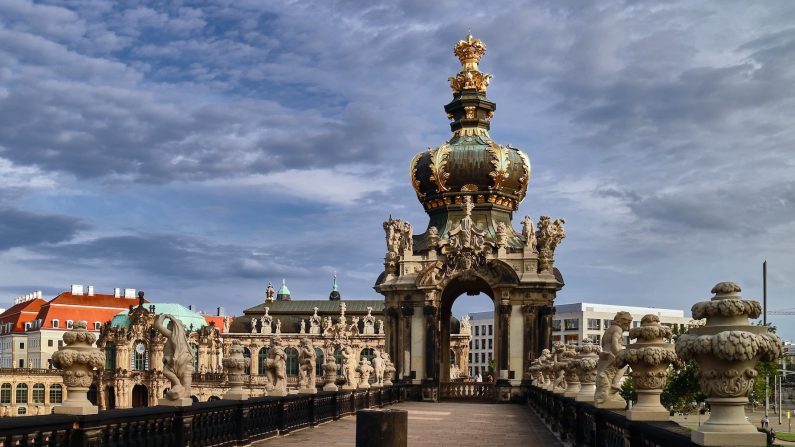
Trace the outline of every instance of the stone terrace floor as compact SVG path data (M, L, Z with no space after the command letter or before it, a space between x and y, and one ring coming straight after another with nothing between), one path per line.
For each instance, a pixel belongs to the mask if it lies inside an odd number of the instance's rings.
M408 446L458 447L471 446L561 446L560 441L550 432L539 418L527 407L514 404L494 404L402 402L389 408L408 410ZM325 447L355 445L355 416L350 416L312 428L307 428L287 435L251 444L260 447L321 445Z

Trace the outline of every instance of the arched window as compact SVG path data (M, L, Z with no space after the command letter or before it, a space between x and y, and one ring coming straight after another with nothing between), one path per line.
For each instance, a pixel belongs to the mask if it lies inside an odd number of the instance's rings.
M28 388L27 384L18 384L16 388L16 404L28 404Z
M261 347L258 352L257 367L257 371L259 375L266 375L266 363L268 351L268 347Z
M10 383L3 383L0 387L0 404L11 404L11 395L12 387Z
M343 363L344 361L342 353L342 349L339 347L335 349L334 354L335 361L338 366L338 375L341 374L342 368Z
M360 361L362 359L366 359L371 362L374 357L374 349L372 348L366 348L361 351L360 357Z
M105 354L106 358L105 367L106 370L116 370L116 346L114 342L107 342L105 346Z
M63 399L63 392L62 385L58 384L50 385L50 404L58 404L62 403Z
M453 365L457 365L455 352L451 349L450 351L449 360L451 366Z
M149 366L149 355L148 350L146 344L142 341L135 341L134 347L131 358L131 369L137 371L141 371L148 370Z
M295 348L289 347L285 349L286 359L286 374L289 376L298 376L298 352Z
M199 362L198 349L198 345L194 343L190 343L190 346L191 352L193 356L193 368L195 372L199 372Z
M252 359L251 358L251 352L249 348L244 346L243 350L243 354L244 358ZM251 370L250 366L244 369L244 374L248 374L247 375L251 374Z
M37 404L43 404L45 399L45 387L43 383L38 383L33 385L32 392L32 403Z
M316 360L316 373L317 377L323 377L324 371L323 373L324 354L323 350L319 348L315 348Z

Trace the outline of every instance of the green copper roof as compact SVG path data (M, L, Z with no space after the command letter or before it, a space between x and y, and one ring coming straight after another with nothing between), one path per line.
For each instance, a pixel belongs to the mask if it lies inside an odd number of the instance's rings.
M181 321L186 329L190 329L197 330L202 327L207 325L206 320L199 314L179 304L173 303L150 303L155 309L155 313L160 314L168 314L172 315ZM130 319L128 315L128 310L124 310L112 318L111 323L111 327L120 327L125 328L130 325Z
M282 283L282 284L278 291L277 290L277 295L290 295L290 292L286 285L286 281L284 279Z
M314 307L318 307L319 314L329 314L338 315L341 301L315 300L293 300L291 301L276 301L268 303L264 303L244 310L244 315L264 313L264 308L268 306L270 315L288 313L306 314L311 315ZM373 308L373 314L383 313L384 305L384 299L380 300L344 300L346 307L346 312L351 313L366 313L368 306Z

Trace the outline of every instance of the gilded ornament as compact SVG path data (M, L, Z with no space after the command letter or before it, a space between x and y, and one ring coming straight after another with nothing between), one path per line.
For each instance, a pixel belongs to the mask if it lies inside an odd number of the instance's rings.
M465 115L466 119L474 119L475 117L475 113L476 107L474 106L468 106L464 107L465 111Z
M450 175L449 173L444 171L445 167L446 167L449 155L452 151L452 149L447 143L434 150L431 154L431 160L430 167L432 174L429 178L437 184L437 193L441 193L450 190L445 184ZM449 197L444 199L449 200Z
M495 180L492 189L501 190L503 181L509 177L508 169L510 165L510 162L508 158L508 149L493 142L488 146L488 151L492 154L494 158L491 163L495 169L488 174Z
M520 184L520 188L518 189L519 201L522 201L525 197L531 174L531 165L528 157L526 153L522 151L517 149L517 153L521 158L523 162L523 175L519 179Z
M485 92L492 76L491 74L484 74L479 71L478 66L479 61L486 51L486 45L479 39L475 39L469 34L466 39L458 42L454 48L454 53L459 59L462 65L462 71L455 76L449 78L450 85L455 95L465 89L475 89L481 92Z
M421 192L421 183L417 176L417 163L424 153L417 153L413 158L410 164L410 177L411 183L414 188L416 193L419 198L424 198L425 194Z

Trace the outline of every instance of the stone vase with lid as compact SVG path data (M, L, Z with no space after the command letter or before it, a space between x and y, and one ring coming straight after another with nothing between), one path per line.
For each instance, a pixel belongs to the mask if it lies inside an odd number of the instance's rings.
M751 325L747 318L758 318L762 310L758 301L744 300L739 294L741 288L733 282L722 282L713 287L714 296L710 301L700 302L692 306L692 316L696 321L706 317L706 325L692 329L678 339L675 346L677 355L685 361L693 359L698 364L700 389L706 396L712 411L709 419L690 435L695 444L707 446L741 445L746 446L766 446L766 434L757 431L756 427L746 419L744 408L757 374L755 367L759 361L774 361L782 355L782 343L779 337L769 333L767 327Z
M245 368L250 367L250 359L244 357L244 349L239 340L234 339L229 349L229 355L223 358L222 363L228 374L228 382L231 388L224 395L224 399L233 400L247 400L250 396L250 391L243 388Z
M629 366L632 371L630 375L638 395L638 402L627 413L627 419L637 421L664 421L669 419L669 413L659 400L667 378L669 365L678 361L672 343L665 342L664 339L671 339L673 334L670 328L661 325L658 315L648 314L642 318L640 327L632 328L629 332L629 339L636 339L635 343L628 346L617 355L617 367Z
M63 370L63 380L67 390L67 397L60 406L56 406L52 412L58 414L85 415L98 413L98 407L92 404L86 396L94 378L94 369L102 369L105 365L105 356L102 351L92 346L96 340L96 336L87 330L86 323L81 321L73 323L73 329L64 333L63 338L65 345L52 355L52 360L55 367Z
M601 348L598 344L594 344L590 338L586 338L577 349L578 357L573 361L576 368L580 384L580 388L574 399L579 402L594 402L594 397L596 389L595 383L596 379L596 372L599 355Z
M564 366L566 385L565 393L563 393L564 397L575 397L580 390L581 386L577 373L576 365L575 361L577 356L576 346L572 345L565 345L562 352L560 354L558 358L565 362L565 368Z

